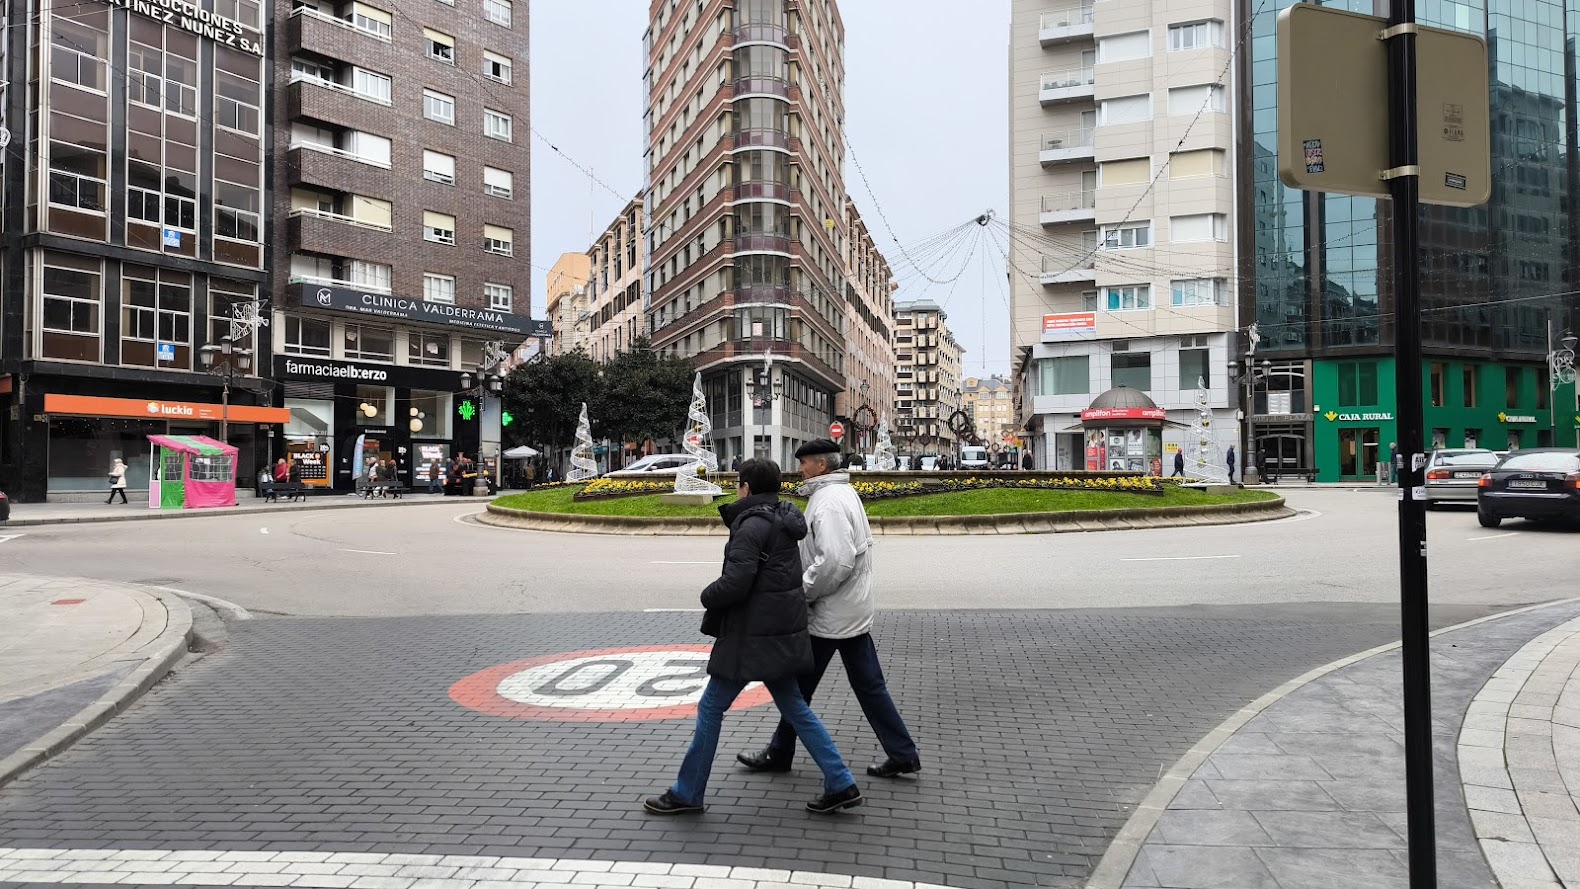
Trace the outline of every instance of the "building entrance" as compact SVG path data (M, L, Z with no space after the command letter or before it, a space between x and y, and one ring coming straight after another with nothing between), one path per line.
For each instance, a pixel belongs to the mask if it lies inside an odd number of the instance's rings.
M1380 427L1359 427L1357 428L1343 428L1339 430L1340 458L1340 475L1346 479L1358 479L1372 476L1379 456L1380 438Z

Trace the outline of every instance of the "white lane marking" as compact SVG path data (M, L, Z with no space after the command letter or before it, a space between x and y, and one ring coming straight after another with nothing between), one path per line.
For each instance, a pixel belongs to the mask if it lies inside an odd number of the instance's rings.
M386 555L398 555L394 552L380 551L372 551L356 549L347 549L343 548L338 551L363 554Z
M1150 557L1128 558L1121 559L1121 561L1128 562L1143 562L1189 560L1211 560L1240 558L1241 556L1237 554L1225 555L1190 556L1168 557Z
M573 884L591 889L629 889L632 885L681 886L713 883L757 889L810 889L821 886L849 886L853 881L850 875L715 865L675 864L659 861L646 862L425 854L333 853L87 849L41 849L0 847L0 883L151 883L208 886L249 885L253 886L342 887L353 877L355 885L411 886L418 883L417 874L440 870L459 876L440 881L446 889L474 889L508 884L525 888ZM884 889L950 889L946 886L901 880L884 880ZM469 879L458 875L470 871L485 879ZM855 877L855 885L864 886L862 877Z
M704 608L646 608L642 610L646 613L681 613L704 612Z
M4 543L18 538L26 534L14 534L12 535L8 535L0 536L0 543Z
M1479 541L1505 538L1519 536L1518 533L1510 532L1500 534L1468 538L1467 541Z
M715 565L719 564L719 560L707 560L705 561L654 561L649 564L662 565Z
M165 586L155 586L155 588L183 597L199 601L212 607L234 620L249 620L254 617L247 609L230 601L207 595Z
M1301 522L1321 517L1324 515L1321 511L1306 509L1298 509L1297 515L1282 519L1276 520L1260 524L1276 524ZM1219 527L1241 527L1239 526L1223 525Z

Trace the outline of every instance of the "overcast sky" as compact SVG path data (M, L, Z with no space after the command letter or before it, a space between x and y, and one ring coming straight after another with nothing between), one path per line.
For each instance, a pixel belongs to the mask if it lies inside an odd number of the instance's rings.
M987 239L967 232L953 256L926 241L992 208L1002 216L1007 212L1007 50L1009 11L1007 0L915 0L902 4L886 0L839 0L846 31L847 188L902 284L899 299L929 298L942 303L964 348L966 375L1009 371L1007 289L1003 283L1003 258ZM533 314L544 311L546 271L563 252L583 252L643 184L642 45L648 10L647 0L531 0L532 88ZM913 269L893 238L938 282L932 283ZM865 170L873 192L870 196L850 158L852 154ZM595 183L577 165L588 169L620 196ZM965 256L976 243L982 247L968 263Z

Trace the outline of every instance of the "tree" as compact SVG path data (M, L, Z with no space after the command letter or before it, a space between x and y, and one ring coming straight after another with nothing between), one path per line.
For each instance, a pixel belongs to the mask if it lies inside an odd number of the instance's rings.
M649 439L678 438L686 422L686 412L691 396L694 373L690 360L654 351L645 337L639 337L602 369L601 397L596 403L594 421L601 435L621 443L639 443Z
M568 448L574 436L582 403L587 402L591 411L601 404L602 387L598 367L582 349L570 353L545 358L515 367L506 378L503 399L505 410L511 413L514 422L505 431L518 444L527 444L546 449ZM596 430L600 419L595 413L592 418Z

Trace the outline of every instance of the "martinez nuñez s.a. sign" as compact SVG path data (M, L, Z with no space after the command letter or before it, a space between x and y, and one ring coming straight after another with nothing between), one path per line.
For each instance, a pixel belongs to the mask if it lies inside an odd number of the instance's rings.
M256 35L258 31L234 20L202 8L196 3L185 0L107 0L112 6L123 8L156 21L176 26L191 33L260 57L264 55L263 42Z
M344 287L303 283L294 285L302 308L336 311L404 320L424 322L531 337L545 337L551 335L551 324L545 319L533 319L529 316L417 299L382 293L367 292Z

